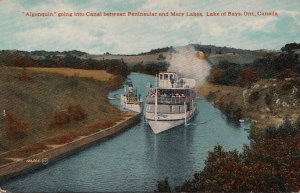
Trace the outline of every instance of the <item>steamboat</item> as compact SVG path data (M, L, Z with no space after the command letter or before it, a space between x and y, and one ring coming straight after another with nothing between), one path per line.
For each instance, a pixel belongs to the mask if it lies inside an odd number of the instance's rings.
M195 101L196 95L195 89L196 81L193 79L179 78L177 74L173 72L167 72L161 73L156 77L156 86L149 85L147 91L147 95L144 115L146 120L153 131L156 134L178 126L183 124L187 124L191 120L195 114L196 110L196 105Z
M127 110L132 111L137 113L141 113L142 109L141 107L143 102L141 99L141 95L139 94L138 96L136 88L135 90L132 82L129 78L129 80L127 80L126 84L124 87L124 92L125 93L121 94L120 100L121 104L121 109L123 110Z

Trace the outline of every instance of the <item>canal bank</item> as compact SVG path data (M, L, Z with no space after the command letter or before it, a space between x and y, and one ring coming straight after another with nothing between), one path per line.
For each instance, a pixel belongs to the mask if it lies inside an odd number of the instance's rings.
M143 119L137 124L121 133L99 143L58 161L43 168L0 184L1 187L9 191L18 192L127 192L151 192L156 189L157 181L168 177L171 187L181 184L187 179L191 179L195 172L203 169L205 160L207 156L207 152L213 150L214 146L218 144L222 145L227 150L236 150L241 151L244 144L249 144L248 133L250 123L246 121L237 125L228 121L225 115L206 100L197 100L196 101L198 112L192 122L186 126L180 126L157 135L153 134L152 130L147 126ZM155 84L155 77L137 73L131 73L129 77L145 101L146 90L144 86L148 83ZM109 93L109 97L114 98L118 98L123 91L123 88ZM117 107L119 106L119 99L109 101Z
M60 159L73 154L84 149L93 145L105 139L113 136L129 128L140 121L140 114L133 114L133 115L120 122L113 126L97 132L80 138L68 143L54 147L48 150L14 162L4 165L0 166L0 183L7 181L9 179L17 176L23 174L33 171L33 170L54 162Z

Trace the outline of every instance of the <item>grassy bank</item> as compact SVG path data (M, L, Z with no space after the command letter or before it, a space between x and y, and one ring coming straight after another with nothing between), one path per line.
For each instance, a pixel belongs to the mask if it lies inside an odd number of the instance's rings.
M0 143L0 165L14 160L5 158L23 158L28 156L48 149L52 146L64 144L73 140L111 126L122 119L127 115L121 112L110 104L106 96L110 90L122 84L122 79L117 76L109 74L103 71L95 71L62 69L39 69L35 68L27 69L20 69L3 67L0 71Z
M231 119L237 121L241 119L245 119L252 120L254 124L252 128L252 133L263 132L269 126L278 126L282 124L284 119L287 117L295 121L299 115L300 100L299 89L300 91L299 79L288 79L282 80L270 79L268 80L261 80L254 84L250 87L246 88L235 86L229 86L209 84L203 85L199 90L199 94L206 98L219 108Z

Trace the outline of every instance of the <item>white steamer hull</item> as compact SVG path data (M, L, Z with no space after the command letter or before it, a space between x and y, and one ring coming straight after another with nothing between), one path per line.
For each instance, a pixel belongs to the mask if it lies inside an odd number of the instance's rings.
M183 120L179 120L177 121L150 121L148 122L153 132L153 133L158 134L162 132L178 126L183 124L186 122Z
M190 116L186 118L188 119L185 122L185 119L173 120L160 120L154 121L156 120L149 120L148 118L148 123L153 132L153 133L158 134L164 131L166 131L175 127L185 124L185 123L190 121L193 117L195 113L195 108L194 110Z

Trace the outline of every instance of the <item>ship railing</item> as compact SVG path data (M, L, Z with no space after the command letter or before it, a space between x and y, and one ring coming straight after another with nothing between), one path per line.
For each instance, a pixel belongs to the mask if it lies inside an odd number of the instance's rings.
M159 96L161 97L157 97L157 100L158 104L184 104L182 103L187 102L189 101L189 97L165 97ZM154 105L155 101L155 95L154 97L152 96L148 96L147 99L147 103L153 103Z

